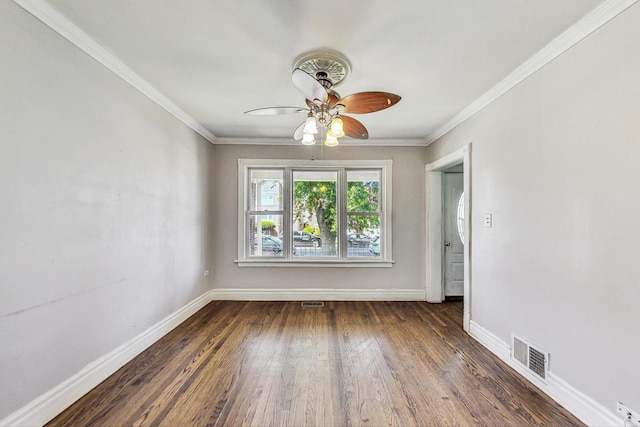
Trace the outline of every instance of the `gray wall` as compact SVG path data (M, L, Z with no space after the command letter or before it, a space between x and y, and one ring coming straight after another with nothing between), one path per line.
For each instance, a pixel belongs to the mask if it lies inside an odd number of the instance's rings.
M472 320L508 343L511 333L518 334L550 352L551 371L613 412L618 400L640 411L640 368L638 362L640 351L640 263L640 196L640 78L640 5L635 5L509 92L480 113L428 148L428 163L469 142L473 143L472 162ZM482 227L484 213L493 213L493 228Z
M0 341L0 419L36 398L83 368L207 291L211 283L201 275L211 255L208 248L213 146L14 3L0 1L0 171Z
M214 201L216 218L213 228L215 251L212 261L215 288L292 289L306 288L327 289L337 288L346 289L424 289L424 234L425 230L424 187L424 161L425 149L421 147L348 147L298 146L216 145L214 171L216 187ZM237 191L237 158L304 159L393 159L393 220L393 252L395 263L392 268L268 268L238 267L234 262L237 256Z

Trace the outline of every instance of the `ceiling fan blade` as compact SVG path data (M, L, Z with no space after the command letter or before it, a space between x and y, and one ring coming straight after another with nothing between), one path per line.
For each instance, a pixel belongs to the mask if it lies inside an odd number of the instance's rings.
M364 125L357 120L351 117L342 115L340 117L343 122L343 129L346 136L357 139L368 139L368 132Z
M327 99L328 95L326 90L315 78L299 68L295 68L292 74L292 79L293 83L306 99L311 101L318 100L324 103Z
M276 115L293 114L308 111L307 109L300 107L269 107L265 108L261 108L247 111L243 114L256 115Z
M401 97L392 93L382 92L361 92L346 96L339 101L339 103L345 106L343 112L346 113L359 114L375 112L391 107L400 101Z
M295 129L294 134L294 139L298 141L303 139L303 130L306 123L307 122L303 122Z
M339 103L340 100L338 95L333 91L328 91L328 101L331 107L335 107L335 105Z

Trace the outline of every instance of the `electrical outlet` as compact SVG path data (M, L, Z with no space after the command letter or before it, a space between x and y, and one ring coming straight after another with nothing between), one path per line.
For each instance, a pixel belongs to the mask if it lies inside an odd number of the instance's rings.
M628 419L634 426L640 427L640 414L637 412L632 410L622 403L617 401L617 413L626 419Z

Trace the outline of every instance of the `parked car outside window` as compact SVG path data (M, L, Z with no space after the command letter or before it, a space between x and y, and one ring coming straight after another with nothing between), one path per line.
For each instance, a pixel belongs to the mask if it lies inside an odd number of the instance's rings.
M293 231L293 243L294 247L301 247L305 246L310 247L319 247L322 245L322 241L320 237L306 231L302 230L303 231ZM282 240L283 234L282 232L278 235Z
M321 238L303 230L304 231L294 231L293 236L294 246L312 246L317 247L321 246Z
M281 240L273 236L267 235L262 235L262 253L269 253L278 254L282 253L283 248L283 244ZM257 252L257 247L256 249ZM256 245L257 246L257 242Z
M357 233L347 235L347 242L349 247L362 247L366 248L370 247L371 241L365 234Z

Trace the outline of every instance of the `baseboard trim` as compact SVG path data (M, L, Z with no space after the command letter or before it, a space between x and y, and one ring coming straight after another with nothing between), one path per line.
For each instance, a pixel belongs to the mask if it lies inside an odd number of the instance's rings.
M218 288L211 291L212 300L268 301L305 301L312 300L335 301L425 301L425 291L417 289L379 289L371 290L349 289L248 289L226 288Z
M471 315L469 311L464 311L463 316L463 330L467 332L468 333L470 333L471 323Z
M506 343L490 332L472 320L470 322L470 335L502 360L508 363L510 359L510 346Z
M211 292L209 291L202 295L122 345L91 363L74 375L26 405L0 421L0 426L44 425L127 363L199 310L211 301Z
M587 425L592 426L623 426L623 421L618 416L579 390L572 386L552 372L548 372L546 384L536 378L511 359L510 346L495 335L472 320L470 326L470 335L503 361L515 370L531 383L558 403Z

